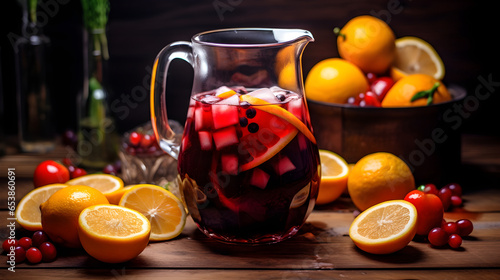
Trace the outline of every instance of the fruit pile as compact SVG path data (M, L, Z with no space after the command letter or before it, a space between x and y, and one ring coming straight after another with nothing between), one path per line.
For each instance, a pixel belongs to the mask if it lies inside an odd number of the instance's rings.
M463 238L470 235L473 230L473 223L467 219L461 219L455 222L444 220L444 213L455 207L461 207L463 203L461 185L457 183L450 183L438 189L435 184L427 183L415 188L414 178L409 168L404 161L391 153L379 152L367 155L350 167L345 162L338 154L325 150L320 150L320 154L322 170L327 171L322 175L318 198L319 204L330 203L339 197L343 190L347 188L350 198L359 211L350 228L349 234L354 243L362 250L375 254L388 254L403 249L412 239L426 240L434 247L442 247L446 245L453 249L460 248Z
M305 84L305 91L308 99L322 102L342 104L364 107L397 107L422 106L449 101L452 97L445 86L441 81L444 76L444 65L436 51L430 44L419 38L413 37L396 38L390 27L383 21L372 16L365 15L353 18L341 29L336 27L334 31L337 36L337 45L340 58L329 58L319 62L309 71Z
M152 130L147 131L140 128L128 133L122 143L122 147L124 151L133 156L141 156L156 155L164 153L163 152L160 147Z
M16 263L21 263L26 260L32 264L36 264L42 262L51 262L55 260L57 256L57 250L49 238L47 234L43 231L39 230L34 232L31 238L29 237L23 237L19 239L7 239L3 242L2 246L3 250L9 254L13 254Z
M55 259L58 246L69 248L83 248L91 256L103 262L114 263L124 262L133 259L145 249L149 241L162 241L174 238L182 232L186 218L184 206L177 197L164 188L155 185L143 184L124 187L123 180L115 175L107 174L83 174L70 179L70 173L64 165L50 160L39 164L35 170L34 179L35 188L21 199L15 213L19 225L33 233L32 237L23 237L18 240L8 239L4 241L4 252L8 254L14 250L15 263L20 263L26 259L31 263L48 262Z

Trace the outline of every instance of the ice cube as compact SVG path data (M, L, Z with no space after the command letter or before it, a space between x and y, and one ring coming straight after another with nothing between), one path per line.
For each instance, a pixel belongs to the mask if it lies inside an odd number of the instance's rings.
M221 105L223 104L226 105L239 105L239 96L236 94L224 99L223 99L216 104Z
M224 93L229 91L233 91L232 89L226 86L222 86L218 88L215 91L215 96L217 96Z
M212 104L216 103L221 100L219 97L211 95L206 95L208 96L203 97L201 101L202 102L208 104Z
M268 102L270 103L274 103L278 102L278 101L274 93L268 88L261 88L250 93L248 94L252 96Z

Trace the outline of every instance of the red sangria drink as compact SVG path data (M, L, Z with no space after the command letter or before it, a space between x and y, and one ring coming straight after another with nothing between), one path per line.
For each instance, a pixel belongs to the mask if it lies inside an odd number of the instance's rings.
M306 105L302 95L277 87L253 89L224 86L214 90L193 95L188 112L178 160L179 182L188 210L198 227L207 235L218 240L231 243L247 243L251 244L279 242L292 236L299 230L314 207L320 179L320 165L318 151L311 127Z

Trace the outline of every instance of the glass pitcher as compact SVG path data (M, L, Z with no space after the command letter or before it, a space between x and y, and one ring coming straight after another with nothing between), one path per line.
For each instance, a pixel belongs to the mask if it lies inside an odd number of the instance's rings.
M190 42L175 42L165 47L158 55L154 63L151 88L151 118L154 131L162 149L178 160L178 181L184 201L194 221L202 232L210 237L223 242L253 244L279 242L296 234L314 207L320 180L320 166L318 150L312 129L303 90L301 59L304 48L313 38L309 31L294 29L259 29L239 28L210 31L195 35ZM174 132L169 128L166 108L166 81L170 63L174 59L186 60L194 69L194 78L191 97L181 144L174 141Z

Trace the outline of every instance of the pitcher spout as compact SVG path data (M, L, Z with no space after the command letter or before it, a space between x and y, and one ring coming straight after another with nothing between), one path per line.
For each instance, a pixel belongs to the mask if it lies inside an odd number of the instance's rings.
M309 31L301 29L273 29L273 33L275 38L278 43L291 43L289 44L297 43L301 43L305 45L310 42L314 42L314 38L313 35Z

